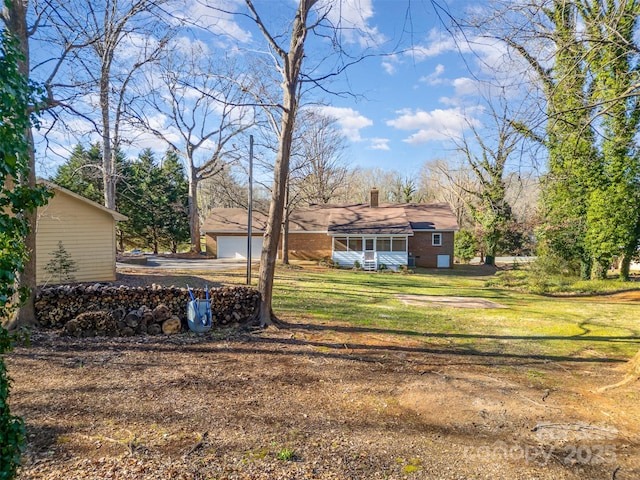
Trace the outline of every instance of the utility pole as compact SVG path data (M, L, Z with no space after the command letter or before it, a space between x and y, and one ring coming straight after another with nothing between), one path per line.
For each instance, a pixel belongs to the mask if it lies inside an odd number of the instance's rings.
M247 273L246 284L251 286L251 281L252 243L252 188L253 166L253 146L254 140L253 135L250 135L249 158L249 177L248 200L248 215L247 228L248 232L247 247Z

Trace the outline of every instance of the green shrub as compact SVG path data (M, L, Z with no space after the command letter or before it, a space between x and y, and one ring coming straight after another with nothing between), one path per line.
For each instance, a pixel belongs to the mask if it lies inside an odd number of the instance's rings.
M467 263L476 255L477 247L477 242L472 232L468 230L461 230L455 235L454 244L454 256L459 259L463 263Z
M20 456L24 448L26 435L23 420L19 417L12 415L9 409L8 401L10 386L10 382L4 361L3 354L12 348L12 338L4 328L0 327L0 479L5 480L10 480L16 477L17 469L20 463Z

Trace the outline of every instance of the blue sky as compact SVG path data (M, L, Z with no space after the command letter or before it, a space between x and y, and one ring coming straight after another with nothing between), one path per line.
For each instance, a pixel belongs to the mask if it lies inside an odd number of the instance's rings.
M373 55L350 67L326 88L335 91L350 91L353 95L336 96L317 92L318 97L328 104L322 111L337 119L350 145L348 156L352 166L393 170L408 174L417 173L426 161L456 157L455 147L451 139L469 131L470 125L480 129L483 109L478 94L481 89L476 79L490 72L490 66L503 51L499 46L477 45L472 54L467 44L456 40L442 23L449 22L445 12L435 10L431 0L324 0L325 5L332 1L332 14L338 10L335 6L339 4L345 31L342 38L345 48L356 55L362 51ZM261 44L261 34L230 15L221 20L221 15L211 22L222 33L231 34L244 45ZM293 0L255 3L258 12L274 22L291 16L291 10L297 3ZM439 1L451 14L459 15L466 9L466 0ZM310 37L306 53L310 57L325 52ZM241 9L242 0L235 0L236 8ZM311 65L318 59L310 58L306 65Z
M331 21L338 22L336 5L340 6L340 21L344 27L342 41L347 50L357 55L364 51L372 56L356 64L327 86L329 90L350 91L352 95L335 96L317 91L312 93L328 105L322 109L327 114L336 118L349 142L347 156L352 167L379 168L409 174L417 173L427 160L450 159L456 156L451 138L469 131L470 125L481 128L483 107L478 94L481 88L476 79L490 73L492 63L499 57L502 50L499 46L480 45L471 53L464 42L457 42L444 27L440 18L447 20L443 12L436 13L430 0L321 0L320 7L331 5ZM185 0L183 8L176 7L175 12L203 27L184 37L187 42L204 42L213 53L217 49L264 50L263 36L249 22L236 15L214 11L202 4L219 5L230 11L242 11L244 0L210 0L201 3ZM296 4L295 0L254 0L257 10L275 31L289 19ZM58 161L49 159L46 173L52 174L52 165L61 163L69 144L99 140L96 134L88 134L79 138L70 138L66 132L51 132L52 144L60 144ZM326 45L310 38L307 49L308 65L312 64L316 53L324 54ZM460 14L466 7L466 0L438 1L454 14ZM136 147L165 148L149 135L140 134Z
M358 98L326 98L335 108L327 110L338 118L351 142L351 156L356 164L365 167L412 172L417 172L425 161L451 157L453 146L449 137L459 134L466 126L465 114L472 122L477 109L477 101L469 98L476 91L468 69L451 36L444 28L429 2L419 3L420 8L413 8L413 24L404 26L404 1L373 1L373 15L370 20L392 44L394 39L399 40L405 51L388 57L367 59L345 73L353 92L363 96ZM398 39L398 33L403 27L414 29Z

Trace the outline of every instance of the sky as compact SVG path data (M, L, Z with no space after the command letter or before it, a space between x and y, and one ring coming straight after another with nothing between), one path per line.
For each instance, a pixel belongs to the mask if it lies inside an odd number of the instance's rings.
M479 95L480 87L477 78L485 74L492 64L501 54L501 46L481 44L472 53L463 41L458 43L444 25L449 22L447 12L458 15L469 6L466 0L323 0L320 6L332 4L330 19L334 22L340 21L343 27L341 40L348 51L358 55L364 51L369 57L357 62L329 83L322 84L325 90L350 93L336 96L318 89L311 92L312 98L323 101L322 112L336 119L348 141L347 159L350 167L373 168L398 171L404 175L417 175L426 161L455 158L457 154L451 139L470 132L470 126L481 128L484 108ZM195 20L197 26L188 37L190 42L202 42L212 49L260 50L264 45L262 36L250 23L231 13L214 13L201 3L186 0L184 8L175 10L176 15ZM277 31L290 16L295 0L255 0L256 7L267 23ZM315 55L326 51L326 41L310 38L307 45L307 66L314 65ZM243 2L239 0L208 0L210 5L217 2L230 11L240 11ZM62 159L53 160L50 154L39 168L49 174ZM144 134L139 136L139 145L160 147L156 139ZM316 70L324 74L336 59L331 57ZM59 134L61 143L77 141ZM94 135L79 140L99 139ZM436 10L434 2L442 7Z

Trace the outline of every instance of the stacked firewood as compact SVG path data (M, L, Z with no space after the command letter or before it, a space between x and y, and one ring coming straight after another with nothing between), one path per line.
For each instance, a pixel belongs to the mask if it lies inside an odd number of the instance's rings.
M63 330L68 334L76 336L153 334L181 332L186 326L187 305L190 300L189 292L186 288L153 286L147 287L118 287L100 284L95 285L55 286L41 289L36 298L35 305L37 318L43 327ZM260 295L256 290L248 287L225 287L210 290L212 325L217 326L243 322L251 318L256 312L259 305ZM196 298L205 299L204 290L194 289L193 293Z

